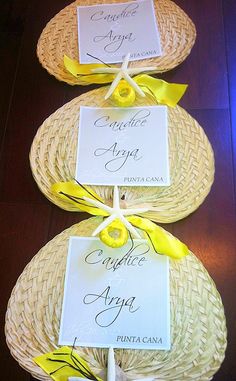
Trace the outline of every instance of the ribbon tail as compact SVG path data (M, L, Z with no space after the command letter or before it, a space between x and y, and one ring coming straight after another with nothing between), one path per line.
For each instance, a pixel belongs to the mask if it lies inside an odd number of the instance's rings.
M139 75L133 78L136 83L141 86L144 92L148 93L154 97L159 104L163 104L171 107L175 107L186 91L188 86L189 85L183 84L169 83L163 80L151 77L151 76L145 74Z
M103 203L103 199L96 194L91 188L87 186L81 185L73 181L67 182L60 182L56 183L51 186L51 192L53 193L65 201L75 206L80 210L91 214L97 216L108 216L107 212L95 206L92 206L86 201L82 198L85 197L89 198L92 200L96 200Z
M100 378L96 377L89 367L86 361L82 358L71 348L64 346L53 352L47 353L40 356L34 358L33 361L45 371L53 380L58 381L67 381L69 377L80 377L84 379L88 379L98 381L102 381Z
M132 216L127 218L131 224L137 227L144 231L146 236L151 243L155 251L159 254L166 255L174 259L180 259L189 254L189 250L187 246L171 234L164 229L156 225L151 221L147 219L134 216Z
M67 70L73 75L77 77L79 75L87 75L92 74L92 70L94 69L101 68L106 68L106 65L102 64L81 64L76 60L72 59L66 55L64 55L64 65Z
M97 74L92 72L93 69L100 68L106 68L107 66L103 64L81 64L76 60L71 59L71 58L66 55L64 55L64 65L67 71L79 80L89 84L98 83L96 84L110 83L114 79L114 75L110 74Z

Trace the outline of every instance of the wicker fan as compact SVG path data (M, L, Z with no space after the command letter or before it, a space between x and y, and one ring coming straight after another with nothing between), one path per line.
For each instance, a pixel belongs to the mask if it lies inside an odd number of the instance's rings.
M79 60L78 44L76 7L80 5L86 5L101 4L100 0L77 0L62 10L47 24L40 37L37 48L37 54L40 62L45 69L59 80L66 82L71 85L87 85L83 81L76 78L66 71L63 62L64 53L71 58ZM144 66L158 66L157 72L164 72L174 68L186 59L190 52L194 44L196 37L196 33L195 26L185 13L173 2L169 0L154 0L155 11L161 38L162 52L162 56L135 62L135 67ZM102 3L116 3L116 0L106 0ZM121 0L122 4L128 0Z
M145 216L155 221L166 223L176 221L187 216L199 207L209 192L214 178L214 159L211 146L204 132L197 122L185 111L178 106L174 108L168 108L170 166L171 186L167 187L121 187L120 193L125 199L127 207L136 207L147 203L150 210ZM106 86L86 93L66 104L45 120L35 136L31 149L30 160L33 175L40 189L48 199L65 210L78 211L75 207L51 193L50 188L53 183L71 180L75 175L75 170L80 106L109 107L109 102L103 99L106 92ZM107 200L112 199L113 187L98 186L94 188L98 194ZM145 98L137 97L135 106L155 105L153 98L146 96Z
M224 311L221 300L214 283L201 263L194 255L190 255L179 261L171 261L170 266L171 322L171 340L172 346L170 351L134 350L116 350L116 359L127 376L131 379L152 376L158 379L169 381L206 381L211 379L223 360L226 346L226 331ZM25 269L18 280L10 298L6 318L6 336L8 345L12 354L22 367L29 371L33 376L40 380L51 380L32 360L33 357L49 352L57 347L61 310L62 306L64 279L69 236L89 236L98 224L98 217L81 222L64 231L42 248ZM101 349L79 347L78 353L87 360L93 371L97 373L106 368L107 350Z

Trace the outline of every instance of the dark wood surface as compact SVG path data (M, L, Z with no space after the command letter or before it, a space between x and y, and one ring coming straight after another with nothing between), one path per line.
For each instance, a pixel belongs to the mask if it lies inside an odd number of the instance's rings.
M31 175L28 157L31 143L38 128L45 118L65 103L90 88L73 87L59 82L48 74L39 64L35 52L37 41L44 26L57 12L70 3L70 0L1 0L0 5L0 119L1 123L0 136L0 200L1 294L0 307L1 311L0 354L1 380L20 381L33 380L17 363L11 356L5 343L4 328L4 317L8 300L14 284L28 262L47 241L66 228L82 219L85 215L66 212L49 203L39 191ZM161 76L167 80L189 84L189 90L180 103L203 127L214 149L216 164L215 181L210 194L200 208L188 218L166 227L187 244L203 263L214 280L224 302L228 331L228 346L225 360L220 370L214 377L214 381L236 381L236 322L235 283L236 262L235 243L236 230L235 207L236 121L236 37L235 29L236 5L235 0L176 0L175 2L185 10L195 23L198 34L196 43L189 58L176 69Z

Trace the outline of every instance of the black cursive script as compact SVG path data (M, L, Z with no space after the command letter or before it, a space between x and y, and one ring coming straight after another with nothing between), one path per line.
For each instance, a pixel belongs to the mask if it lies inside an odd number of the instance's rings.
M146 109L143 109L136 111L133 116L132 116L127 120L115 120L108 115L105 115L99 118L94 122L94 126L98 128L108 127L109 128L113 131L122 131L128 128L132 128L143 127L147 124L147 120L151 113L150 110Z
M103 48L105 52L110 53L114 53L118 51L121 47L125 41L131 43L136 40L132 32L125 34L115 34L112 28L109 32L104 35L96 36L93 39L94 42L97 43L104 41L106 45Z
M117 296L111 296L110 293L111 289L109 285L99 294L87 294L83 300L84 304L90 304L94 303L98 301L102 301L107 308L100 311L95 317L95 322L101 327L107 327L113 324L119 316L124 309L128 310L129 313L135 313L140 307L135 308L134 305L136 297L130 297L127 299Z
M92 265L96 265L100 264L104 266L108 270L116 271L118 269L122 266L127 266L127 267L131 266L133 267L137 266L139 267L143 266L147 259L145 256L150 250L149 245L145 243L141 243L131 247L128 251L124 256L120 258L115 256L107 257L105 252L101 249L96 249L89 253L85 257L85 263Z
M116 142L113 144L108 148L99 148L94 151L94 155L98 157L100 156L107 155L111 155L113 158L109 160L105 163L105 169L110 172L116 172L118 171L127 163L128 159L132 159L136 161L140 160L143 157L139 155L139 149L137 148L129 150L122 149L118 149L117 147L118 143Z
M91 15L90 19L93 21L98 21L103 20L108 22L117 22L118 20L127 18L135 16L139 7L139 4L130 4L124 8L120 13L116 13L112 14L110 13L105 13L105 11L98 11Z

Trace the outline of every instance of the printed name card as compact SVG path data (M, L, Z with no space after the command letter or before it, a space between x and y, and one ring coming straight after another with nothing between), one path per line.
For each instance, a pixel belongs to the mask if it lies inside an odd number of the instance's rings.
M99 63L96 59L90 56L98 57L99 59L108 63L114 63L123 61L124 57L127 53L131 53L130 60L139 60L153 57L161 55L161 51L160 38L156 21L154 7L152 0L141 0L133 2L95 5L91 6L83 6L77 7L78 21L78 35L80 63Z
M76 337L76 345L81 346L126 348L147 349L161 349L166 350L170 349L170 314L169 291L169 264L168 257L155 254L146 240L139 240L129 241L124 247L115 250L106 246L98 238L70 237L65 281L64 296L59 339L59 345L72 345Z
M169 172L167 110L166 106L149 106L145 107L119 108L100 108L80 107L80 119L77 158L76 173L75 177L81 184L102 185L124 185L131 186L135 185L139 186L143 185L148 186L166 186L170 185Z

